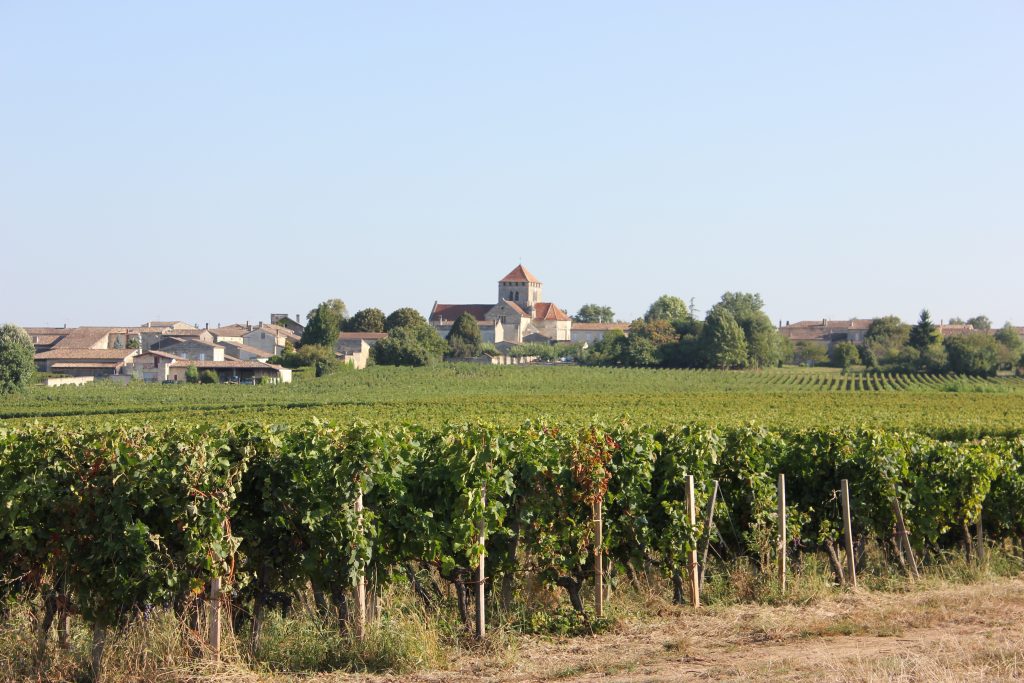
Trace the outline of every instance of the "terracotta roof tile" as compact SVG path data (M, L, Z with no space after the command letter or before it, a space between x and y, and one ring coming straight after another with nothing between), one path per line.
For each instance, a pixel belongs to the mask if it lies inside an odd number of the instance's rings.
M464 313L469 313L475 320L480 321L485 320L486 313L490 311L494 306L493 304L435 304L429 318L430 322L453 322Z
M499 281L503 282L522 282L539 283L541 282L520 264Z
M572 319L553 303L541 302L537 302L534 307L534 319L541 320L546 320L567 321Z
M35 354L36 360L51 360L55 359L78 360L123 360L138 353L136 349L100 349L78 348L59 348Z

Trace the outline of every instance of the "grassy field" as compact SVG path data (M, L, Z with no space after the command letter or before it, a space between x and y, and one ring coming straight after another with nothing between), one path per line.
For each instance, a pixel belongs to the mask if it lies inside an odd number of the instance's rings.
M775 427L864 426L903 429L953 436L1019 433L1024 427L1024 380L1012 377L989 379L935 375L843 374L833 369L784 368L759 371L659 370L571 367L488 367L450 364L432 368L373 367L280 386L147 385L136 382L125 387L103 382L79 387L33 388L21 394L0 399L0 422L15 423L43 417L78 422L144 419L148 422L179 420L224 422L245 419L293 422L312 416L340 420L360 418L432 424L480 419L513 425L531 418L584 419L616 419L624 417L657 424L694 421L733 425L754 421Z

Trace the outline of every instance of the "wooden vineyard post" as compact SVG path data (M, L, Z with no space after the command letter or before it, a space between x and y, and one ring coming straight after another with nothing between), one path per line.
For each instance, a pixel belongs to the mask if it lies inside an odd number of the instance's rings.
M703 588L705 570L711 539L711 530L713 525L714 513L719 486L718 480L713 480L713 489L706 513L705 522L703 533L704 539L704 546L701 559L699 566L699 588Z
M486 628L485 599L485 560L486 552L485 547L486 533L485 520L482 514L478 524L478 538L481 549L481 553L478 567L477 578L477 583L476 638L481 639L485 638ZM481 491L482 501L486 510L486 486Z
M594 561L595 583L595 615L598 619L603 617L604 595L603 558L603 507L602 500L598 499L593 504L592 514L594 527Z
M843 517L843 525L845 540L845 544L847 559L847 569L851 587L857 588L856 572L852 532L852 526L850 510L849 485L847 479L841 479L841 493Z
M975 542L978 564L984 564L986 555L985 551L983 526L982 517L982 512L979 510L976 522Z
M356 609L355 622L355 634L357 638L361 640L365 638L366 630L366 584L365 569L359 572L359 574L355 587L355 605ZM361 487L357 493L355 501L355 512L357 516L358 532L362 537L363 517L363 495Z
M786 558L787 536L786 500L785 477L781 472L778 476L777 488L778 508L778 578L781 594L785 595L786 591Z
M219 661L220 655L221 625L221 577L216 577L210 580L209 611L209 641L211 658L215 661Z
M909 538L901 508L897 499L893 499L892 504L897 526L897 532L901 546L908 559L908 570L913 578L919 578L919 573L915 555Z
M697 549L695 543L691 548L688 554L688 570L689 578L691 603L694 608L699 608L700 604L700 588L697 557ZM696 525L696 511L694 485L694 480L693 475L687 475L687 481L686 486L687 492L687 511L688 521L692 530Z

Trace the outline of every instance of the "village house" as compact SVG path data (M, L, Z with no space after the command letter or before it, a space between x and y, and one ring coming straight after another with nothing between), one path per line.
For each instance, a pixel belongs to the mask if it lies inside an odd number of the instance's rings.
M138 354L132 360L131 367L125 371L136 378L146 382L186 382L189 367L195 367L197 372L212 371L216 373L220 382L253 383L259 382L286 383L291 382L292 374L290 369L258 361L231 359L205 360L186 359L163 351L149 350Z
M571 342L576 343L585 343L589 345L601 340L605 335L612 331L620 331L628 335L630 324L621 322L611 323L582 323L573 321L571 329Z
M270 353L271 356L278 355L290 344L294 346L299 342L300 336L282 326L261 323L242 335L242 343L247 345Z
M845 320L830 320L826 319L803 321L791 324L787 321L785 325L779 325L779 333L784 337L795 343L804 342L822 344L829 352L838 342L849 342L859 346L863 343L866 333L874 319L855 319Z
M364 369L368 364L371 348L379 341L388 337L388 333L362 332L341 332L338 336L334 349L336 354L342 361L351 365L356 369Z
M162 351L182 359L205 361L225 361L225 347L196 337L165 336L152 346L150 350Z
M56 348L35 354L36 367L38 371L77 377L91 376L96 377L108 377L119 374L132 357L138 353L138 349L74 348Z
M268 351L242 343L236 343L228 341L223 341L218 344L224 348L225 356L232 359L245 360L257 360L263 362L267 361L273 356Z
M270 323L284 328L296 335L300 337L304 333L305 326L300 323L301 319L301 315L297 314L291 319L288 314L272 313L270 316Z

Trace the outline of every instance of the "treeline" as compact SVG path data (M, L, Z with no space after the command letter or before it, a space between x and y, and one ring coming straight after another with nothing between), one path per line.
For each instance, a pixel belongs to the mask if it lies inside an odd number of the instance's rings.
M927 310L923 310L916 325L907 325L894 316L879 318L872 322L859 349L840 348L834 351L845 359L858 358L868 369L898 372L950 372L969 375L994 376L1000 371L1024 371L1024 343L1015 328L1008 323L998 330L992 331L990 322L982 315L968 321L976 330L944 338L939 328L933 323Z
M827 365L844 368L862 364L868 371L950 373L979 376L994 376L1001 371L1024 373L1024 341L1010 322L994 332L987 316L977 316L965 322L955 318L950 324L970 325L974 330L944 338L925 309L915 325L904 324L897 316L887 316L873 320L861 345L842 340L829 345L821 341L791 341L781 335L763 310L763 301L759 294L728 292L708 312L704 320L698 320L689 305L677 297L663 296L651 305L644 317L631 323L627 332L612 330L590 349L572 351L583 364L639 367L710 368L730 369L771 367L786 363L805 365ZM581 308L574 319L580 322L608 322L614 317L610 308L589 304Z
M425 366L440 362L444 356L479 352L480 342L479 330L474 322L467 348L459 345L462 340L458 334L454 340L447 341L439 336L418 311L410 307L399 308L387 315L378 308L365 308L348 317L346 304L340 299L328 299L307 314L307 323L297 348L287 348L271 361L291 368L314 367L316 376L328 374L340 368L342 364L337 357L335 346L340 332L387 333L388 337L377 342L371 349L372 362L383 365ZM475 331L475 347L471 339Z
M638 367L712 368L728 369L773 367L789 360L792 354L787 340L780 335L776 327L763 311L764 303L760 295L753 293L728 292L708 311L704 320L697 319L692 308L681 299L667 295L661 297L650 306L644 317L633 322L626 333L616 330L611 331L577 359L584 364ZM580 310L575 319L580 320L588 311Z

